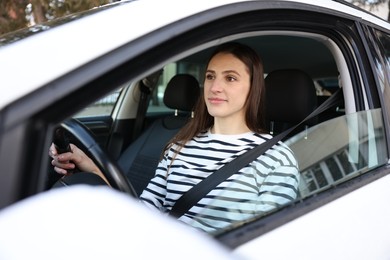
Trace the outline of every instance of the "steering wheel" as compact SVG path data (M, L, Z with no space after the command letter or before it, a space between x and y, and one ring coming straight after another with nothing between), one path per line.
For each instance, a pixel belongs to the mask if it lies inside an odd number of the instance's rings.
M138 198L137 194L135 190L129 181L123 173L115 161L106 153L94 139L90 130L77 120L72 118L64 121L60 124L60 128L62 128L67 132L71 134L85 149L84 151L88 154L95 163L103 173L110 185L113 188L126 193L132 196Z

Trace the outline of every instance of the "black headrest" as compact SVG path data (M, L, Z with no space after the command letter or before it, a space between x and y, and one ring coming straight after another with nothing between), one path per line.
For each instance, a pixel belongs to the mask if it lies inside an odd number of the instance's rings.
M199 83L197 79L191 75L187 74L177 74L171 79L167 85L164 95L163 101L166 106L172 109L177 109L183 111L191 111L193 108L200 94L200 88Z
M295 124L301 121L317 107L317 101L315 87L313 81L309 75L302 71L297 69L284 69L274 71L268 74L265 80L266 94L266 105L267 117L269 121L294 123Z

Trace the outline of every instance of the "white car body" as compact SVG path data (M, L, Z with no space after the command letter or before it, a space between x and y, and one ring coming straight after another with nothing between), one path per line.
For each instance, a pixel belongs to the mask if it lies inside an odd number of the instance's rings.
M127 3L84 17L78 18L65 24L43 31L0 48L0 85L5 94L0 95L0 110L5 114L9 106L20 101L27 96L32 95L42 87L98 58L142 37L173 23L179 23L190 16L201 17L206 21L213 19L208 11L232 4L248 2L264 2L264 7L277 8L271 1L253 1L219 0L208 1L142 0ZM232 249L234 256L252 259L390 259L390 205L388 201L390 197L390 176L387 174L347 193L324 202L322 206L294 218L259 236ZM330 13L336 13L348 18L364 21L390 33L390 24L365 12L334 1L322 0L315 1L305 0L287 0L292 6L308 6L307 10L328 9ZM59 98L64 93L54 83L52 86L53 98ZM170 236L171 248L165 249L175 251L176 243L182 238ZM164 36L166 40L184 32L172 31ZM112 63L119 65L127 60L117 55ZM102 66L95 73L105 74L109 68ZM227 252L216 246L215 253L223 255ZM73 50L76 55L70 55L65 49ZM137 77L145 76L152 70L150 69ZM215 249L211 246L204 249L211 252ZM0 241L4 241L4 234L1 230ZM171 56L169 60L175 60L178 56ZM186 258L195 252L188 251ZM140 24L138 26L126 27L126 25ZM196 48L192 48L188 53L195 52ZM218 39L207 44L216 44ZM91 79L86 75L85 82ZM159 64L155 64L152 68L157 68ZM113 242L109 247L116 247ZM206 44L198 48L204 48ZM147 48L153 46L141 46ZM44 236L39 238L45 240Z
M38 34L25 41L0 49L0 56L2 61L0 65L0 72L9 70L13 73L3 73L0 84L12 84L8 89L7 96L2 96L0 100L0 106L3 107L14 100L23 96L35 89L101 55L119 47L123 44L134 40L163 26L189 16L196 15L202 11L233 3L249 1L235 1L217 0L210 2L187 2L142 0L144 1L135 1L131 5L127 5L123 8L114 8L100 14L83 19L75 23L68 23L62 26L60 30L53 29L44 34ZM327 8L343 12L367 21L374 22L389 29L389 24L364 12L349 8L342 4L336 2L320 0L315 2L309 0L297 1L290 0L288 1ZM121 30L111 30L117 24L136 24L144 20L144 12L150 5L154 6L156 14L152 11L146 15L154 18L142 23L142 27L132 27L131 31L125 33ZM58 53L58 48L62 49L62 46L79 51L76 57L71 57L64 53ZM29 63L19 64L14 57L20 57L32 61L40 60L43 66L34 66ZM16 71L22 71L29 73L24 77L17 77ZM59 66L52 66L53 56L57 57L54 62ZM157 12L161 10L167 10L165 13ZM174 9L174 12L167 12Z

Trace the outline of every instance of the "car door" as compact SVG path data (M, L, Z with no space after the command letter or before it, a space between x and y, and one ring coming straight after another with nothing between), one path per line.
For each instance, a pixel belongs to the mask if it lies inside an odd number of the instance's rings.
M212 236L231 249L249 253L251 245L256 249L252 254L279 253L272 247L264 248L255 243L267 235L277 231L290 224L299 223L298 232L280 233L285 243L300 247L300 243L309 243L312 237L298 236L305 231L305 223L297 221L304 216L313 216L313 221L319 226L324 226L335 235L344 227L339 225L326 225L326 212L333 216L340 214L347 220L349 216L347 209L339 212L329 211L322 213L318 210L337 201L342 201L355 191L359 191L377 180L385 180L389 172L388 167L389 152L388 141L388 80L387 47L383 42L370 45L370 40L382 38L388 39L387 30L379 27L371 30L369 22L362 22L352 9L350 14L327 7L287 1L250 1L202 11L202 16L194 15L166 25L145 35L136 41L129 42L47 84L19 102L12 103L1 113L5 131L1 132L2 142L0 158L6 174L2 175L2 187L6 196L1 198L1 205L7 205L43 190L42 186L47 160L47 148L51 142L51 132L60 120L67 118L71 110L72 115L82 107L92 103L128 82L135 82L169 63L195 58L199 62L203 62L214 46L226 41L240 41L253 47L263 56L266 73L285 68L302 69L308 73L316 85L332 90L326 82L336 82L333 88L342 88L344 103L333 108L328 115L285 141L297 154L303 181L299 189L300 195L294 203L286 205L264 215L236 223ZM95 124L93 118L82 119L97 133L105 137L113 121L106 115ZM375 206L388 204L385 197L375 199ZM362 216L367 216L367 220L375 222L364 210L356 211ZM31 109L21 116L20 111L27 106ZM349 231L360 231L360 226L353 226ZM383 234L384 228L374 230L379 234ZM20 164L30 159L31 165ZM347 244L334 240L342 246ZM69 107L70 96L73 106ZM341 8L341 4L332 3Z

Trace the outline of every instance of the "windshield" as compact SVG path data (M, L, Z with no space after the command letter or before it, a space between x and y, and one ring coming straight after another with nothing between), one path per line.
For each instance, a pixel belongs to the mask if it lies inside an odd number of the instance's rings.
M40 32L48 30L54 28L58 26L78 19L95 13L112 7L117 6L122 3L117 2L112 4L108 4L90 9L86 11L82 11L74 13L61 17L53 19L49 21L31 26L11 32L1 35L0 36L0 47L2 47L9 44L36 34Z

